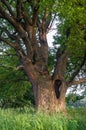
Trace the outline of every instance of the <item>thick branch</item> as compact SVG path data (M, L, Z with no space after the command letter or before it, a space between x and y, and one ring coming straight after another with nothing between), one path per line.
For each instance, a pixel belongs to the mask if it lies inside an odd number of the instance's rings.
M19 33L21 37L22 38L23 38L27 37L26 33L24 29L19 22L15 21L17 20L15 19L11 16L3 9L1 5L0 6L0 14L8 21L12 24Z
M17 20L20 21L22 17L22 0L17 0L16 6L17 14Z
M32 20L28 17L28 13L24 10L22 15L23 15L24 20L26 24L27 27L27 24L31 26L32 26Z
M20 34L21 37L25 37L26 35L25 31L22 27L21 24L20 24L15 20L17 19L15 19L11 16L3 9L2 5L0 5L0 13L3 17L4 18L11 23Z
M16 23L15 19L6 12L3 8L1 4L0 5L0 12L1 16L7 20L14 26L16 25Z
M39 36L40 46L41 44L40 48L41 52L40 51L41 56L40 54L41 58L39 59L43 60L41 62L43 66L43 64L46 65L47 65L48 61L48 45L46 36L47 34L47 23L48 21L47 20L49 16L49 11L48 13L45 9L44 15L41 21L38 19L37 22L39 32ZM44 63L42 63L42 62L43 62Z
M77 85L82 83L86 83L86 78L82 78L84 79L80 79L76 81L77 80L73 80L68 86L70 87L72 85Z
M36 26L38 14L39 6L40 0L38 0L37 5L32 8L33 12L33 16L32 21L33 25Z
M32 50L31 44L27 36L26 32L23 28L19 22L18 22L11 16L6 12L5 11L0 4L0 12L2 16L12 24L19 33L19 34L23 40L27 50L27 54L29 57L30 58L31 58ZM9 45L10 45L10 44L9 43Z
M57 60L56 64L52 78L54 79L59 78L64 78L64 75L66 70L66 66L68 58L69 52L67 50L63 52L61 51L57 53Z

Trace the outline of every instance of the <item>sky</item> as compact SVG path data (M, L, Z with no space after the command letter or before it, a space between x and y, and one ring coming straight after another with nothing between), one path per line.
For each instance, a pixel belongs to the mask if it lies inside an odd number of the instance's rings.
M48 34L47 35L47 39L49 47L53 47L52 46L53 40L54 42L53 36L55 36L56 31L55 27L56 28L57 21L55 20L53 23L52 27Z
M47 39L49 47L52 47L53 40L54 42L53 36L55 36L56 30L54 30L50 32L47 34Z

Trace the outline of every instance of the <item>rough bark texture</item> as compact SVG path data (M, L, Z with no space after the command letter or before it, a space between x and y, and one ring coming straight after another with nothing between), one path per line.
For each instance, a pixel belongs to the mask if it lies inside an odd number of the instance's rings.
M65 86L62 84L59 89L59 86L58 86L52 82L52 80L48 79L49 80L44 79L44 80L45 81L40 81L39 86L40 87L39 92L39 98L38 107L43 109L45 111L52 112L56 112L60 111L65 112L66 111L65 106L66 108L65 103L65 92L66 94ZM56 91L55 89L54 85L55 86L56 85L57 89L56 87ZM43 78L41 79L43 80Z
M63 85L59 86L62 87L58 90L58 86L56 86L57 88L56 88L57 90L55 91L54 85L51 79L47 79L46 77L43 77L39 78L38 84L37 88L38 86L38 90L36 98L38 99L37 104L37 106L36 104L38 111L39 109L47 112L56 112L60 111L64 112L63 111L65 112L66 108L65 110L65 92L66 92L63 87ZM58 98L57 96L58 94Z
M53 80L51 76L46 72L42 71L44 72L40 73L42 72L38 73L38 71L36 71L35 65L32 65L28 60L28 64L25 62L24 61L25 71L29 78L29 80L32 84L33 85L33 89L35 101L36 110L38 111L42 110L42 111L51 113L60 111L65 112L66 110L65 97L67 86L66 88L66 83L63 81L59 79L57 79Z

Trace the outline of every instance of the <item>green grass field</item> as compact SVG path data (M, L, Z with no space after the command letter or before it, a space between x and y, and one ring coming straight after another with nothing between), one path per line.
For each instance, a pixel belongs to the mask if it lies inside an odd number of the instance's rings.
M2 111L0 108L0 130L86 130L86 108L78 109L68 109L68 116L65 117L65 116L60 113L61 114L49 115L41 113L35 113L33 109L29 108L31 109L25 108L24 110L16 109L4 109L6 110L2 109Z

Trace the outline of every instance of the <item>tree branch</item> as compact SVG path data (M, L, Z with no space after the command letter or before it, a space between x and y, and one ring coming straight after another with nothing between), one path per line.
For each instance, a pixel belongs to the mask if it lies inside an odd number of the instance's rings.
M22 65L19 66L18 67L17 65L16 70L20 70L24 69L24 66Z
M33 20L29 19L28 14L24 9L22 16L23 15L24 20L26 24L26 27L28 23L31 27L32 25L32 21Z
M69 81L69 83L71 83L77 75L85 63L86 61L86 49L85 52L81 62L80 66L78 66L74 73L72 75Z
M4 42L10 46L15 49L16 53L19 57L24 58L25 56L25 54L23 50L19 44L15 43L12 42L7 39L4 38L0 36L0 40Z
M86 78L82 78L84 79L80 79L76 81L77 80L73 80L68 86L81 84L82 83L86 83Z
M4 68L11 69L15 70L15 67L11 66L8 66L0 64L0 67Z
M16 41L16 43L18 43L21 47L20 43L21 41L20 40L20 36L18 35L14 35L17 33L15 32L12 34L5 28L6 29L0 28L2 30L2 34L4 32L7 34L8 38L12 38L11 39Z
M10 33L7 29L3 29L3 32L5 32L9 38L10 38L16 41L17 39L14 35Z
M22 17L22 0L17 0L16 4L17 16L17 20L20 21Z
M17 71L18 70L22 70L23 69L23 65L17 66L18 67L9 66L1 64L0 63L0 67L7 68L8 69L12 69Z
M14 12L13 12L11 7L8 1L6 0L1 0L2 3L5 4L5 5L9 11L11 15L15 17L15 16Z
M33 14L32 23L35 27L36 26L38 14L39 6L39 1L38 4L37 2L38 6L33 7Z
M26 38L27 36L25 31L19 22L15 21L17 20L15 19L6 12L2 7L2 5L0 5L0 13L4 18L5 19L9 22L12 24L10 25L14 25L13 26L19 33L21 37L22 38Z
M20 36L23 40L27 50L27 54L31 60L32 55L31 57L32 51L32 47L27 35L25 30L24 29L21 25L21 23L17 22L16 19L15 19L11 16L3 9L1 5L0 6L0 14L13 25L18 32ZM1 38L3 40L7 43L5 39ZM8 44L12 46L12 43L11 45L9 41ZM17 48L16 49L17 51Z
M14 26L15 26L16 22L12 16L10 16L3 8L1 3L0 6L0 12L1 16L7 20Z
M54 14L52 21L50 20L47 21L47 34L51 29L52 27L56 17L56 14ZM51 30L55 30L57 29L53 29ZM51 17L52 17L52 16L51 15Z
M54 79L59 78L64 79L64 75L66 70L66 66L68 58L69 52L68 50L63 51L62 53L61 49L58 53L57 51L56 59L57 57L57 61L56 64L52 78Z
M6 43L10 46L15 49L19 49L18 48L20 49L19 45L17 44L12 43L12 42L7 39L4 38L0 36L0 40Z

